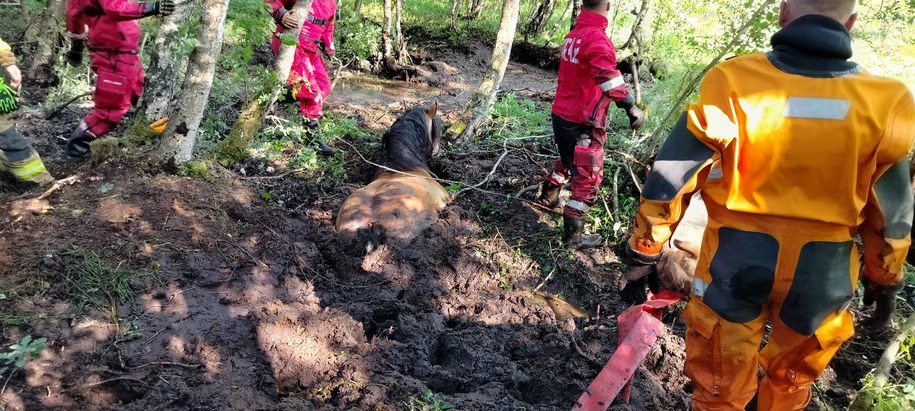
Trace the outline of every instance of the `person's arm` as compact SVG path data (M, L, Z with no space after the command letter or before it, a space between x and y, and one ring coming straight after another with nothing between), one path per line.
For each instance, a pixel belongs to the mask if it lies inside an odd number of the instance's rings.
M862 281L865 285L864 305L877 304L874 314L867 320L866 325L872 328L882 328L888 324L895 309L896 292L902 287L903 276L902 267L911 243L911 229L915 205L909 171L910 160L908 156L915 138L915 105L910 94L906 94L898 104L894 105L895 109L878 149L878 166L864 210L864 220L859 230L864 244Z
M127 21L160 14L165 15L170 14L174 9L174 0L163 0L144 3L137 3L125 0L99 0L99 4L106 16L115 20Z
M335 54L334 37L335 11L329 18L327 23L326 28L322 36L322 42L324 46L325 51L329 56L333 56Z
M639 129L644 124L644 114L640 108L636 106L633 98L626 87L622 73L618 70L615 51L610 39L603 41L595 41L588 46L583 57L588 63L593 77L606 97L610 98L620 108L626 111L633 129Z
M662 146L645 183L633 227L633 233L627 245L627 253L640 263L653 264L659 259L662 248L683 216L687 203L694 192L700 188L711 164L720 157L725 147L738 137L737 114L733 109L723 88L723 79L717 68L713 68L703 79L699 101L689 106L677 122Z
M287 4L282 0L264 0L265 5L271 10L270 14L276 24L289 28L289 24L290 18L287 18L284 23L284 18L288 14ZM290 7L296 3L293 0L289 6Z

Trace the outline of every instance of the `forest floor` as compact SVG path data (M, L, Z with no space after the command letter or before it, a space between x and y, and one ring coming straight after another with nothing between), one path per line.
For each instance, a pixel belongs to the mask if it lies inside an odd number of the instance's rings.
M555 154L531 140L507 151L496 172L488 175L503 155L502 142L477 143L447 151L432 164L440 178L474 183L491 178L483 187L499 196L472 190L459 195L428 230L402 250L385 246L365 259L335 239L334 213L349 193L365 184L373 169L353 150L357 147L377 148L381 133L408 105L438 102L446 122L452 120L478 80L464 74L481 72L489 51L482 47L441 53L422 65L430 72L419 82L394 81L343 71L327 106L330 112L358 118L360 126L370 131L372 141L349 144L345 135L330 141L346 159L345 181L313 181L290 174L260 172L254 163L212 169L205 179L168 175L146 161L150 147L127 147L99 165L65 159L62 139L75 126L86 107L65 112L53 122L26 115L19 123L58 178L75 176L75 183L62 186L36 205L41 190L26 192L5 185L0 193L0 317L4 342L14 343L26 335L48 338L48 349L5 382L0 404L7 409L290 409L446 409L445 403L462 410L568 410L617 347L617 316L625 307L618 298L622 265L610 245L590 252L568 252L560 248L559 216L530 207L513 196L540 181ZM680 304L664 315L667 328L636 374L630 403L614 402L612 410L688 410L690 386L682 371L684 358ZM863 375L872 369L883 344L858 337L846 346L816 390L814 409L848 406ZM512 62L502 88L537 101L546 116L556 73Z

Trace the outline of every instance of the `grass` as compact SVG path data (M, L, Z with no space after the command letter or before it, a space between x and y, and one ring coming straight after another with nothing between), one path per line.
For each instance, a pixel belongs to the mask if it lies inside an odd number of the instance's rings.
M68 268L65 274L65 278L68 294L78 306L83 307L90 306L102 309L112 309L119 303L135 297L135 289L131 283L134 279L151 275L151 274L122 268L120 263L115 265L103 259L94 251L83 248L76 248L61 254L69 260Z
M450 410L455 407L451 404L446 402L440 398L430 390L426 390L420 395L411 396L403 405L406 411L441 411Z

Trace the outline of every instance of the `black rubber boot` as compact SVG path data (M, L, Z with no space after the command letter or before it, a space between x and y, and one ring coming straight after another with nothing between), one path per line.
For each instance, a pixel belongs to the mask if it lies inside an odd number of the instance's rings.
M580 250L597 247L601 245L603 240L601 236L597 234L583 234L584 228L584 217L578 217L564 216L564 228L563 241L569 249L576 250Z
M334 148L329 146L324 142L322 140L320 130L320 124L318 119L306 119L305 126L309 131L314 138L318 147L318 153L324 156L333 156L338 150Z
M67 142L66 149L67 155L72 158L84 158L90 155L90 143L96 138L84 128L80 126L72 133Z
M324 156L333 156L338 150L329 146L318 138L317 141L318 149L318 153Z
M536 201L537 204L547 208L554 208L558 206L559 202L559 196L562 189L561 185L555 185L548 181L543 181L541 187L541 192Z

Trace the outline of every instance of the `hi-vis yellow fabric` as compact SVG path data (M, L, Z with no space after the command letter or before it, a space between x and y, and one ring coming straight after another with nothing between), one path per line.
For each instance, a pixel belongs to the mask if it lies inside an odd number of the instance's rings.
M16 58L12 51L11 47L7 43L0 39L0 67L4 67L16 64Z

